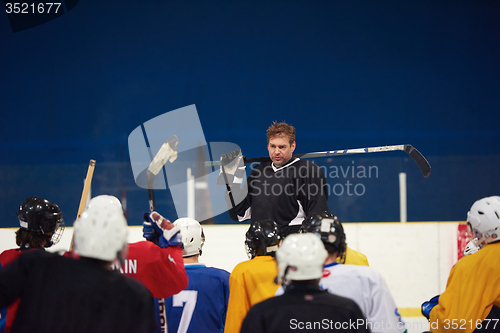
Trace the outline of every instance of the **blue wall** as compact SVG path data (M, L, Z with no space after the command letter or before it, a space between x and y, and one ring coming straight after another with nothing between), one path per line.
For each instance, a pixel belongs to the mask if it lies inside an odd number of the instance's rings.
M140 224L140 214L147 209L147 191L135 186L129 162L127 137L134 128L157 115L192 104L196 105L207 141L236 142L249 157L266 155L265 129L275 120L285 120L297 128L297 152L411 143L426 156L433 168L430 178L423 178L414 163L403 153L389 153L314 160L325 167L378 166L378 178L350 180L364 185L363 196L330 195L330 209L345 221L398 221L398 172L408 172L408 217L411 221L462 220L473 201L488 195L499 194L500 130L500 1L376 1L148 1L130 0L82 1L56 20L13 34L6 13L0 13L1 102L0 163L0 227L16 226L15 210L25 197L36 195L48 198L61 206L70 225L76 213L88 162L91 158L98 160L93 182L93 194L127 194L129 224ZM160 211L175 219L168 193L158 193ZM218 216L216 222L227 223L227 216ZM331 185L348 180L331 178Z

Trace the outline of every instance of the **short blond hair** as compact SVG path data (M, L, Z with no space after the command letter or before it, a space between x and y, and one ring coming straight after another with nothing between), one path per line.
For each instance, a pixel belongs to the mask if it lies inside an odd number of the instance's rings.
M272 125L267 129L267 138L268 144L271 139L272 138L276 136L287 135L288 139L291 146L295 141L295 128L292 126L284 122L277 123L275 120Z

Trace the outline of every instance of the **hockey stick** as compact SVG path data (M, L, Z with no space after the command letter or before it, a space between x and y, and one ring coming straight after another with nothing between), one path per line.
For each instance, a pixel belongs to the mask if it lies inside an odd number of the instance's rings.
M304 158L326 157L342 155L358 154L379 152L400 151L406 152L417 164L424 177L428 177L431 172L431 166L423 155L415 148L411 145L408 144L404 145L400 145L384 146L363 148L349 149L337 150L299 154L294 154L293 157ZM248 158L244 157L244 162L247 163L261 162L270 161L269 157ZM221 161L209 161L204 163L206 167L217 166L221 165Z
M160 148L148 167L147 172L148 195L149 197L149 209L151 213L156 210L154 194L154 182L157 175L163 167L167 161L174 162L177 157L177 149L179 145L179 141L176 135L171 135L167 140Z
M77 221L85 209L87 202L89 192L95 166L96 161L92 159L89 162L89 164L86 177L84 183L84 185L79 206L76 219ZM70 245L70 249L74 248L73 247L73 242L74 236L73 234Z
M150 212L156 211L156 207L154 193L154 182L156 177L167 161L174 162L177 158L177 150L179 145L179 141L176 135L171 135L167 140L160 148L148 167L147 172L148 195L149 201L149 208ZM163 298L158 298L158 303L160 319L160 332L167 332L167 325L165 299Z
M77 219L80 217L84 210L86 206L91 183L95 166L96 161L92 159L91 159L89 163L87 174L85 180L79 207L77 215Z
M226 187L227 192L232 206L233 208L235 207L235 203L231 190L225 169L224 165L221 164L221 167L224 180Z

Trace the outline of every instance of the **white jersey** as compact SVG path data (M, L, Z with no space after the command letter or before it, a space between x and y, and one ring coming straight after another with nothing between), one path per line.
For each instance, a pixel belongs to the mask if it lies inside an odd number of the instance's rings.
M322 289L327 289L330 293L352 299L357 303L367 320L367 324L372 332L404 332L406 329L387 285L383 278L377 271L372 268L367 266L351 265L334 263L324 266L323 275L319 283ZM275 295L279 295L284 292L281 286Z

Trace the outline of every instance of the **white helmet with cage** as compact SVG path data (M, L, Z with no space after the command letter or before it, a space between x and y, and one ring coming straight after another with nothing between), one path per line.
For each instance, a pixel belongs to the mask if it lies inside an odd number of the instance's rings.
M476 244L480 249L487 244L493 242L500 240L499 238L500 234L500 196L491 196L479 200L474 203L467 215L467 225L472 237L477 239Z
M123 260L126 255L128 231L127 226L127 222L124 216L119 200L114 197L104 195L93 198L89 203L87 207L78 220L74 224L74 251L82 257L98 259L105 261Z
M202 255L202 248L205 242L205 238L203 230L199 222L192 218L184 217L185 218L180 218L174 221L174 225L179 226L181 235L184 246L183 253L183 257L187 257L195 255Z
M302 234L292 234L286 237L277 251L276 255L276 259L279 267L278 280L285 284L293 280L312 280L321 278L325 261L327 257L327 252L322 241L314 233L304 233Z

